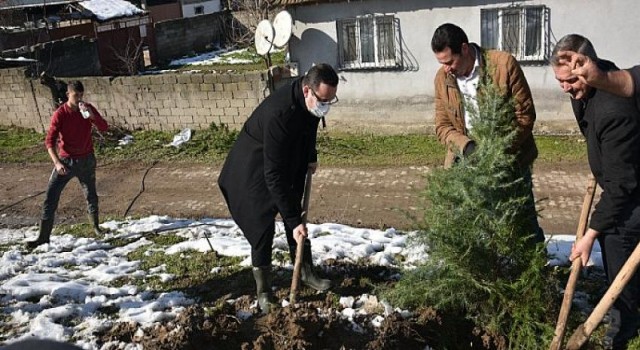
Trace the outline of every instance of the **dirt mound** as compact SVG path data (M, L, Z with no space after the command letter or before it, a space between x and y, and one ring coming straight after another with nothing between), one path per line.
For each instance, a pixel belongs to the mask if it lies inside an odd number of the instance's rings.
M142 345L146 349L226 349L283 350L308 349L424 349L427 345L437 348L441 345L449 347L453 344L472 344L470 348L483 348L481 338L473 334L473 326L460 318L448 316L444 319L431 308L423 308L410 313L391 310L374 295L375 289L385 284L393 286L392 276L398 271L378 266L367 266L339 263L331 266L325 273L334 283L333 291L321 294L303 287L298 294L299 303L277 308L267 315L261 315L255 306L255 296L245 294L235 299L229 299L230 294L214 299L206 299L185 309L174 319L147 328L135 323L117 323L98 335L103 350L117 349L124 343L134 343ZM286 300L289 292L290 274L283 273L274 281L276 298ZM344 305L339 301L340 296L356 296L353 308Z

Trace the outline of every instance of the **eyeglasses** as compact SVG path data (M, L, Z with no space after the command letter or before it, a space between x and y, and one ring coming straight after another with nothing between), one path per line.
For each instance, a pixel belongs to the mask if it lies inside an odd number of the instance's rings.
M339 102L339 100L337 96L330 100L324 99L319 98L315 91L313 89L309 89L312 93L315 98L321 103L327 105L332 105L338 102Z

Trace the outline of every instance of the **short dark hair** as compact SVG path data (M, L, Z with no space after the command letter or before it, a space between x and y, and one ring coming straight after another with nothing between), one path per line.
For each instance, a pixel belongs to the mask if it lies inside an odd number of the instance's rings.
M591 59L592 61L597 62L598 58L595 50L591 42L585 37L578 34L570 34L564 36L558 41L553 50L549 61L552 66L558 66L559 62L558 51L573 51L584 55Z
M323 83L335 87L338 85L339 80L338 76L336 72L331 65L325 63L321 63L312 67L306 74L303 79L303 84L311 87L316 90L322 82Z
M468 38L464 31L456 25L450 23L446 23L439 26L435 31L432 38L431 45L432 50L436 53L444 51L448 46L453 54L460 54L463 42L468 44Z
M67 91L73 91L81 93L85 92L84 91L84 87L81 81L76 80L74 81L70 81L67 85Z

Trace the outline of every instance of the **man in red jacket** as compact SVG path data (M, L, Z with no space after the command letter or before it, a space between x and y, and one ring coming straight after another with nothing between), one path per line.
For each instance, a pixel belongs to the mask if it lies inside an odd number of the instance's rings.
M92 129L94 125L101 131L107 131L108 124L91 104L83 102L84 86L79 80L68 83L67 92L68 101L59 107L54 113L45 140L45 144L50 157L54 164L54 168L50 177L46 197L43 206L39 235L36 240L27 242L27 248L34 248L49 241L60 196L65 186L72 178L77 177L83 189L88 206L89 217L96 233L101 233L99 226L98 203L95 176L96 160L94 154L92 138Z

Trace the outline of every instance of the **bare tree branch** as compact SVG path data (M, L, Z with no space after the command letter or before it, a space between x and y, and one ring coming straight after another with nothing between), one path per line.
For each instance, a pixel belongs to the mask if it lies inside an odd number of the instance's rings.
M113 53L115 58L119 61L120 65L119 66L129 75L134 75L138 73L142 56L143 40L136 42L134 38L131 34L128 38L124 47L120 46L121 47L117 48L112 45L109 45Z
M253 43L255 31L259 22L265 19L271 19L277 11L281 10L282 6L273 6L269 0L228 0L228 8L233 11L232 20L227 31L228 35L227 41L235 46L246 47Z

